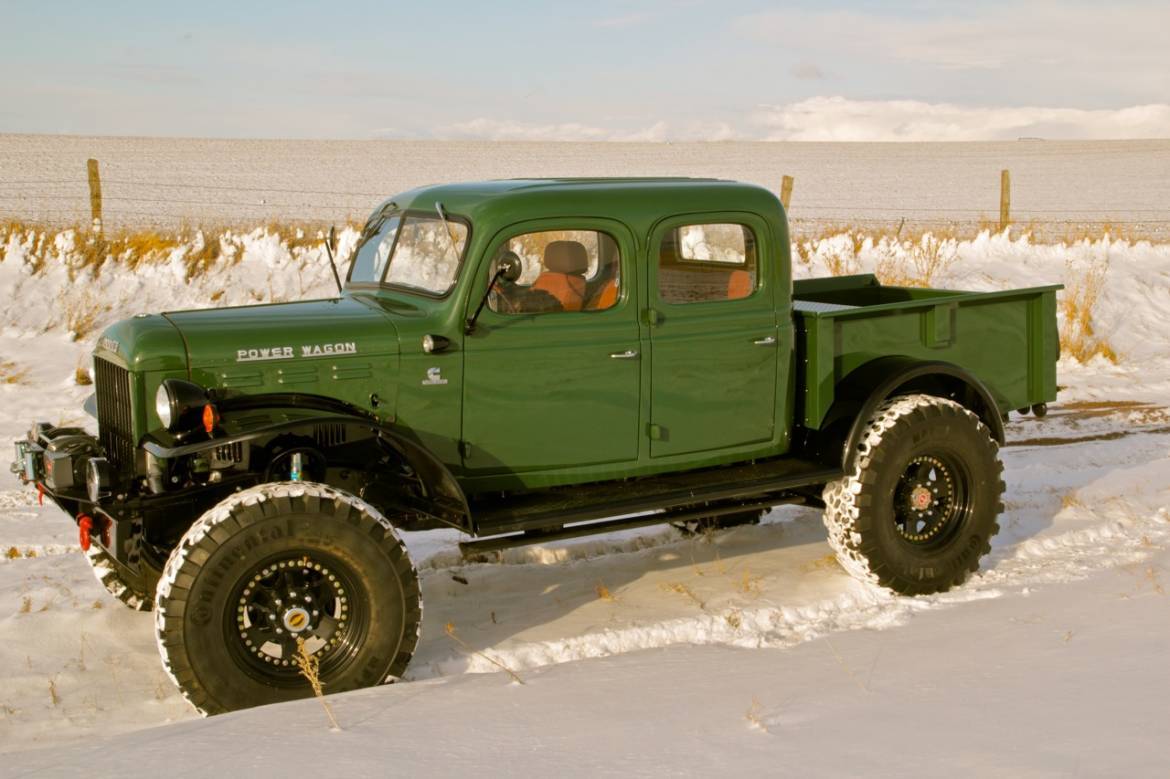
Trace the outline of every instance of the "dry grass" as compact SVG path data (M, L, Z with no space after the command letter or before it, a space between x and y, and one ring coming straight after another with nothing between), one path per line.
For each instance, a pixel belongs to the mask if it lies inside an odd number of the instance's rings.
M504 671L518 684L523 685L524 681L518 674L500 660L492 657L484 652L475 649L457 635L454 623L449 621L444 628L446 635L450 638L462 649L469 654L478 656Z
M48 680L48 688L51 702L54 707L60 704L61 700L57 690L54 677Z
M1118 363L1118 354L1106 340L1095 333L1093 325L1093 311L1097 304L1109 269L1108 259L1103 259L1081 269L1069 268L1069 278L1061 295L1059 304L1063 319L1059 335L1062 354L1070 356L1083 364L1099 356L1113 363Z
M109 306L101 302L98 296L87 293L82 295L79 301L63 301L66 328L72 335L73 341L82 341L95 332L104 321L109 311Z
M750 727L765 733L769 730L763 720L763 706L757 698L753 697L751 704L744 716Z
M83 365L79 365L75 370L74 379L76 385L81 386L89 386L93 384L93 379L87 366Z
M684 596L694 603L701 609L705 609L705 602L695 594L691 588L684 584L675 582L663 583L659 585L662 590L669 592L673 592Z
M595 591L599 599L610 602L616 602L617 598L612 594L608 588L602 581L598 580L595 586Z
M300 673L310 685L316 698L320 701L329 721L333 731L340 731L341 729L330 705L324 695L322 682L319 675L319 658L308 652L304 639L297 637L297 656L293 659Z
M26 253L34 274L43 270L46 259L54 254L57 237L72 232L74 249L69 267L71 278L82 272L99 274L108 262L132 271L141 266L171 262L180 250L188 281L207 273L229 253L238 262L242 253L224 251L228 247L238 245L241 237L255 230L228 225L185 226L169 232L151 229L113 230L99 236L80 226L49 227L12 220L0 223L0 261L4 260L4 247L12 235L27 244ZM262 231L275 236L291 251L323 246L329 225L273 222L259 227ZM336 225L339 229L360 229L361 225L353 222Z
M752 576L750 568L746 567L736 583L736 591L740 593L757 597L762 594L762 576Z
M0 384L20 384L24 383L28 375L27 369L23 368L12 361L0 359Z

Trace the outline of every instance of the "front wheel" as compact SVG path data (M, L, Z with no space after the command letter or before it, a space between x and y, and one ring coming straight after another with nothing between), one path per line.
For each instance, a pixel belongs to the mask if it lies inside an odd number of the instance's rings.
M960 584L979 567L980 559L990 551L990 539L996 534L1004 486L997 444L977 416L953 400L924 395L894 397L881 406L868 423L854 458L853 470L843 478L827 485L823 494L826 507L824 514L830 543L843 567L856 577L907 595L941 592Z
M211 714L310 696L313 690L301 674L298 657L302 651L315 657L326 694L376 685L402 675L417 643L421 619L421 599L418 576L401 541L382 514L356 497L319 483L294 482L264 484L231 496L203 515L187 532L168 560L156 594L156 634L165 667L185 696L200 712Z

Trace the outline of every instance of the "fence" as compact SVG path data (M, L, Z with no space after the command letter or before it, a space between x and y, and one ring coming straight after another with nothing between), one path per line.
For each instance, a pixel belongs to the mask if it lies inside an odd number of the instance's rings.
M102 178L99 160L89 159L85 176L73 180L53 179L0 180L0 220L55 226L90 224L97 232L114 223L137 227L228 225L287 223L317 226L339 222L363 222L373 205L387 197L387 192L191 183L135 178ZM905 228L919 230L944 227L960 232L978 229L1004 230L1020 224L1033 233L1057 236L1074 231L1109 230L1170 241L1170 215L1165 208L1125 208L1120 215L1103 215L1101 209L1012 209L1010 171L1001 171L998 209L944 206L861 206L802 199L794 176L782 176L779 193L796 235L836 229L859 229L898 234Z

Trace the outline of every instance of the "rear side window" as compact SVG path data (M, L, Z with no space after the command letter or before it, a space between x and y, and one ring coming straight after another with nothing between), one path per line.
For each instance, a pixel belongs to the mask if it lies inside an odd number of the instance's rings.
M508 251L520 257L523 270L517 282L500 281L489 298L489 308L497 313L518 314L601 311L615 306L621 293L620 256L616 241L606 233L590 230L557 230L526 233L513 237L500 247L489 268L493 276L499 261Z
M756 290L758 274L757 241L754 231L749 226L733 223L704 223L676 227L665 234L659 247L659 265L658 274L659 296L664 302L678 304L742 299L750 296Z

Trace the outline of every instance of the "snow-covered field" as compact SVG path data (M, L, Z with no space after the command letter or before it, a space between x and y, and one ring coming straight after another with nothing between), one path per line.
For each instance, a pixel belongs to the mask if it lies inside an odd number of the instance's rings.
M73 524L4 474L0 478L0 748L4 775L157 772L181 775L293 772L328 761L348 774L767 775L784 772L841 775L1164 775L1170 759L1168 651L1170 647L1170 411L1170 246L1103 241L1055 246L987 234L942 248L949 260L932 280L938 286L985 289L1062 281L1074 287L1093 271L1104 278L1091 323L1120 359L1060 363L1061 398L1045 420L1013 417L1005 450L1006 513L985 570L953 593L902 599L853 581L835 564L816 511L777 509L761 524L688 540L671 529L652 529L510 551L496 564L463 564L452 531L406 534L421 567L426 608L422 640L406 683L332 698L342 732L332 733L316 701L200 719L191 712L160 668L149 615L131 613L103 594L76 548ZM0 268L0 362L13 383L0 383L0 439L16 438L32 419L84 421L78 406L89 390L73 383L94 334L74 342L50 310L20 300L80 302L87 293L112 303L98 320L208 300L213 287L229 290L222 303L323 293L331 282L317 248L291 251L259 230L238 236L238 256L188 285L180 284L183 252L126 272L116 263L79 281L56 269L69 246L54 247L40 273L30 272L35 240L9 236ZM802 248L799 275L818 275L844 262L849 270L911 268L926 250L903 244L855 245L845 237ZM494 664L503 663L524 681L516 684ZM449 622L466 647L446 635Z
M1001 169L1012 171L1012 217L1021 224L1037 223L1057 236L1075 230L1076 223L1123 223L1136 233L1170 238L1170 141L1066 142L1032 140L980 143L547 143L464 141L313 141L0 135L0 221L12 217L61 224L89 222L86 158L97 158L102 166L105 221L110 227L203 224L255 225L271 221L331 222L360 221L384 198L413 187L438 182L526 176L709 176L747 181L778 191L783 174L796 177L791 214L797 225L815 230L827 224L865 224L893 231L904 218L908 227L956 223L969 227L984 218L998 219Z

